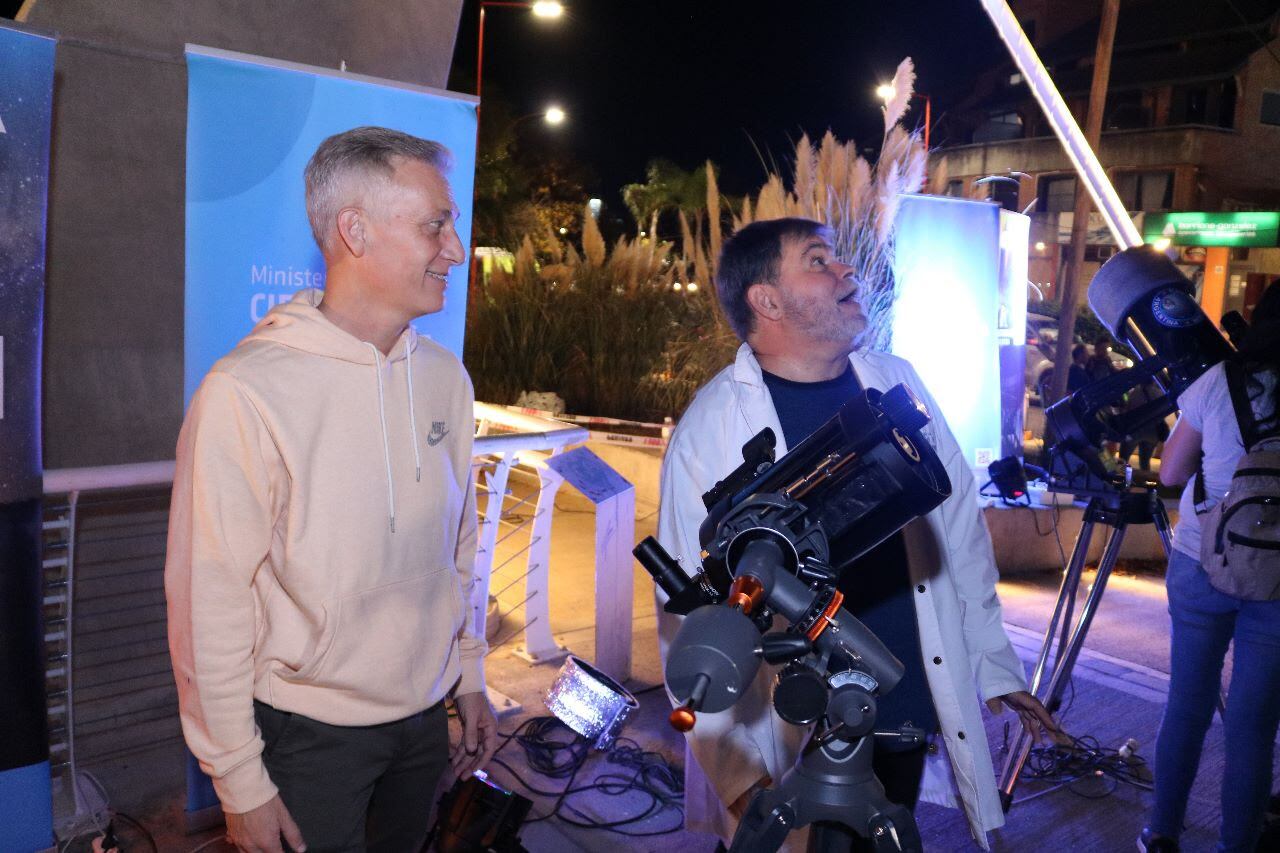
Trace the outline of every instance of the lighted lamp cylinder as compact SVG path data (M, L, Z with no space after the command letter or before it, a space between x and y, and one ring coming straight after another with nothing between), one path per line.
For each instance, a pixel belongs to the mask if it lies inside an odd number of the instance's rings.
M1005 0L980 0L1022 74L1098 209L1121 249L1143 244L1142 238L1083 133Z

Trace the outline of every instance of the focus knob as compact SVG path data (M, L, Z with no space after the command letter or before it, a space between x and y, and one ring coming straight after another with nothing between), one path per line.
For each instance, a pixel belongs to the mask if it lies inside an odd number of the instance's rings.
M903 433L914 433L927 424L931 419L927 408L917 395L906 384L899 384L883 393L878 404L892 425Z

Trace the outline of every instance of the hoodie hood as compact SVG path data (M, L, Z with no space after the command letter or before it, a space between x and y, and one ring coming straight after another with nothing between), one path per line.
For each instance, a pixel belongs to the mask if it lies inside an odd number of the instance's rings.
M375 356L386 363L400 361L417 347L417 337L411 327L407 327L393 347L389 355L384 356L370 344L359 339L332 323L318 308L324 296L324 290L309 288L297 292L291 300L273 307L247 337L245 341L260 341L273 343L310 353L357 364L375 365Z

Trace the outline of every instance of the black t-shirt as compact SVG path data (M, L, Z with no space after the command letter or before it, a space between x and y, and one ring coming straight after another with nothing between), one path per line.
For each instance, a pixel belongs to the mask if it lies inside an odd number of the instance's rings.
M904 677L896 688L878 699L877 729L884 730L910 724L932 734L939 725L925 674L903 536L900 531L843 569L836 588L845 596L843 607L864 623L906 667ZM794 382L762 370L763 377L772 398L788 448L793 448L829 419L863 388L850 365L844 374L833 379L814 382ZM844 563L840 554L832 554L833 565Z

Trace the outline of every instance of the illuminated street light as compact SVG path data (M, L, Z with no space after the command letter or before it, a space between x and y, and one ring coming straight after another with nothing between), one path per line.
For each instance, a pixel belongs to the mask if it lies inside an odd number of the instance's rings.
M539 0L531 5L531 12L537 17L548 19L558 18L562 16L564 11L562 4L553 0Z
M534 16L543 19L556 19L561 17L565 11L562 4L553 0L537 0L537 2L516 2L516 0L481 0L479 15L476 85L476 97L482 97L482 79L484 52L484 40L486 13L487 7L521 8L530 10Z
M562 124L566 118L566 113L561 107L553 105L546 109L543 117L546 123L554 126Z
M926 153L930 150L931 99L928 95L913 92L911 98L918 98L924 100L925 108L923 142ZM883 83L878 85L875 91L876 96L883 101L886 105L897 96L896 88L890 83Z

